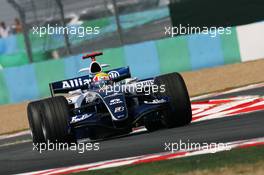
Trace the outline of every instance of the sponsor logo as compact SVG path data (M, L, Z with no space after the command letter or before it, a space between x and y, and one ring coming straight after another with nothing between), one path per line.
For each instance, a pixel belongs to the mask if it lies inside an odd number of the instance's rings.
M92 116L94 114L85 114L80 117L78 116L72 117L72 119L70 123L75 123L86 119Z
M117 93L113 93L113 94L105 96L105 98L112 97L118 95Z
M110 71L108 74L112 80L113 79L119 77L120 75L118 71Z
M166 100L162 99L160 100L156 99L152 101L144 101L145 104L159 104L167 102Z
M118 98L114 99L110 100L110 101L109 105L113 105L122 103L124 101L122 101Z
M125 117L125 114L120 115L116 116L117 120L118 119Z
M68 80L66 81L62 81L62 88L71 88L78 87L86 85L89 85L91 81L90 79L85 79L83 80L80 78L76 79Z
M67 99L67 100L69 104L73 104L73 100L71 99Z
M154 84L154 80L145 80L147 81L142 81L135 84L138 86L150 86Z
M114 111L114 113L118 113L124 111L124 107L122 106L118 106L120 107L116 107Z

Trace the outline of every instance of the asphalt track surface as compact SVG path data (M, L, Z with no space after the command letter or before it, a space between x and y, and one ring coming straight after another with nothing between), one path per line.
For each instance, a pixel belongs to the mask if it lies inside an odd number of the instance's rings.
M76 151L47 151L41 154L36 151L32 151L32 144L29 140L31 136L27 135L3 140L0 141L0 174L11 174L27 172L53 168L84 164L101 161L147 154L163 152L165 148L165 143L174 143L179 142L179 140L198 143L205 142L209 143L214 142L227 142L245 139L255 138L264 136L264 111L257 112L236 116L209 120L193 123L189 126L171 129L160 130L152 133L144 132L100 142L100 151L91 151L81 154ZM264 95L264 87L261 88L253 89L230 94L223 95L213 98L221 98L244 95ZM25 143L9 144L10 143L18 142L27 140Z

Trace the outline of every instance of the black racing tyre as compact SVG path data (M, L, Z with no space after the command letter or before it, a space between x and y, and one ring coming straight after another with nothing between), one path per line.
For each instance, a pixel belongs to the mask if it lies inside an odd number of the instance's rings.
M157 116L156 118L157 114L155 113L147 116L145 116L144 121L145 128L150 132L153 132L162 128L162 124L160 119Z
M159 130L160 129L162 125L160 121L147 121L149 122L145 122L145 127L149 132L153 132Z
M169 97L170 101L170 106L169 110L163 112L162 116L162 120L165 126L169 128L178 126L182 126L186 125L190 123L192 119L192 115L191 104L187 88L183 79L181 75L180 74L175 72L176 73L172 73L159 76L154 79L154 84L161 86L163 85L165 89L165 92L159 92L155 94L158 96L165 96Z
M29 124L31 130L32 140L33 138L33 143L38 144L36 143L41 143L45 142L45 140L42 129L42 116L41 118L43 106L44 105L40 102L42 101L36 101L34 102L30 102L27 107L27 113Z
M74 135L70 132L69 123L69 117L70 115L68 103L65 97L61 96L56 96L58 97L54 97L46 99L42 101L43 105L43 123L42 127L44 135L46 142L48 141L54 143L67 143L76 142L76 141L73 136Z

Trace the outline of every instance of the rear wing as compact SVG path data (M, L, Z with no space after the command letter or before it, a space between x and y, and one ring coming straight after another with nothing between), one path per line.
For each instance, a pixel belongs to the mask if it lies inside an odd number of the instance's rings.
M124 67L120 68L114 69L107 71L106 72L114 82L117 82L123 80L127 78L131 78L131 75L129 67Z
M84 59L91 58L93 62L94 60L95 62L95 58L98 56L103 55L103 53L101 52L92 52L92 53L84 55L83 57L82 55L82 59Z
M55 82L49 84L51 95L52 96L59 93L66 93L79 89L85 90L83 89L88 89L90 85L91 80L92 81L90 77L87 75L88 76L83 76L71 79L64 80Z
M77 78L69 79L64 80L55 82L49 84L51 94L52 98L55 94L63 93L66 93L79 89L83 90L91 88L90 87L90 85L92 81L92 77L91 77L88 75L84 76L78 77ZM105 72L108 73L111 79L115 82L117 82L127 78L130 78L131 76L129 67L124 67L120 68L114 69Z

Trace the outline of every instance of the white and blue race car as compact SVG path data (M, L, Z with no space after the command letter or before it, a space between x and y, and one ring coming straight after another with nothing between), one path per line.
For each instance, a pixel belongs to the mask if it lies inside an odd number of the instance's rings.
M103 72L103 68L110 65L100 64L96 61L96 57L103 54L100 52L94 52L91 54L86 55L82 58L91 58L91 62L89 68L82 69L79 71L88 71L88 75L66 80L50 83L51 97L29 103L27 110L29 123L34 143L44 143L48 141L52 142L71 143L83 138L96 139L102 139L118 135L122 135L132 132L132 128L143 126L150 132L163 128L169 128L186 125L190 123L192 119L191 105L187 89L184 81L182 77L179 73L171 73L147 79L140 80L136 78L131 78L129 67L123 67Z

